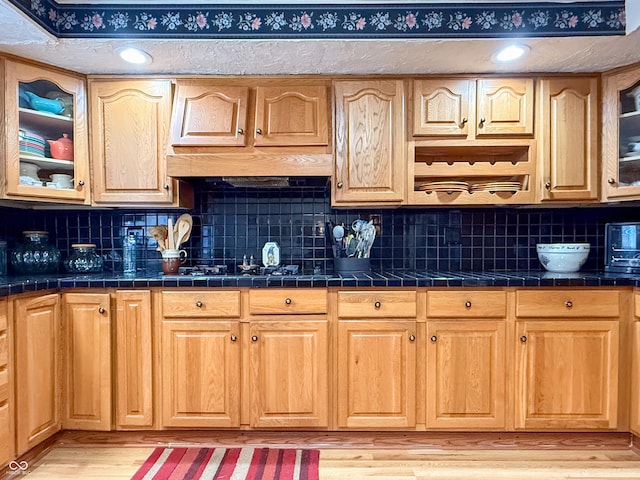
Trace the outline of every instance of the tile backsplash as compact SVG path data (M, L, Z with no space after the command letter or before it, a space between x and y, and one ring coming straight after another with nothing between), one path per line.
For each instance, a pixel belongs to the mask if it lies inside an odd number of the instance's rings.
M223 182L210 180L196 183L196 207L190 212L194 219L192 235L184 246L188 253L188 264L226 264L232 272L245 255L253 255L260 263L264 242L275 241L280 245L282 264L298 264L304 273L311 273L316 267L329 274L333 272L331 244L327 239L327 222L349 225L357 218L373 219L379 230L371 252L371 264L374 269L451 270L488 270L540 269L535 250L535 243L562 242L590 242L592 249L584 270L598 270L604 267L604 235L606 223L618 221L640 221L640 210L629 206L598 206L563 208L460 208L332 209L330 203L329 189L323 185L255 189L231 187ZM139 266L160 271L160 257L154 240L148 237L148 229L158 224L166 224L169 215L175 219L181 212L163 209L128 210L121 209L107 210L92 209L24 210L4 206L0 210L4 221L0 229L0 240L7 240L9 251L22 239L22 230L46 230L66 258L73 243L96 243L99 251L110 258L105 268L119 269L118 259L122 250L122 236L131 228L139 236L140 247Z

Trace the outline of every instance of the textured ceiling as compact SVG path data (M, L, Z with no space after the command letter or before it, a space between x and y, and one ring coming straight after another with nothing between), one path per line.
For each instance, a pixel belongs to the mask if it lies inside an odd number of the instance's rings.
M526 58L511 66L498 66L491 61L491 56L498 47L509 41L504 39L457 40L453 39L371 40L187 40L75 39L58 39L45 32L5 0L0 0L0 51L10 53L87 74L118 74L133 73L156 74L211 74L230 75L253 74L384 74L519 72L585 72L602 71L640 61L640 29L625 36L536 39L524 39L532 50ZM117 47L135 44L152 54L153 60L151 64L136 68L123 63L113 53ZM627 18L633 15L640 21L640 0L629 0L627 4ZM302 0L295 3L331 3L327 2L306 2ZM234 2L241 5L258 2ZM355 0L348 3L366 3ZM268 0L259 3L275 3ZM71 3L65 0L58 3ZM149 2L157 4L164 1Z

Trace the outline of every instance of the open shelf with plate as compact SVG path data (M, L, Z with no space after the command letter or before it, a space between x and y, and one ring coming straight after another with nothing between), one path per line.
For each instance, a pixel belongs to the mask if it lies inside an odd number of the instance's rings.
M533 181L535 173L534 150L534 141L522 140L520 141L506 141L500 144L467 143L428 144L416 143L411 150L414 159L410 164L410 187L408 203L416 205L464 205L517 204L534 203Z

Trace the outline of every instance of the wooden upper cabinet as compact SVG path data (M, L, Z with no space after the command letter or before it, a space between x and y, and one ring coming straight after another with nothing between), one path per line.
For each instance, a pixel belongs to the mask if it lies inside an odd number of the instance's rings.
M603 76L602 123L602 193L603 201L635 200L640 199L640 155L635 146L640 139L640 106L636 104L635 98L633 94L640 86L640 69L637 65Z
M180 81L177 85L174 106L171 123L171 145L176 146L244 146L248 143L246 134L249 96L249 88L215 85L210 82L186 81Z
M329 132L327 87L323 85L301 85L259 86L251 88L247 86L227 86L211 81L186 80L178 81L171 127L171 144L175 147L193 146L208 147L283 146L325 146L329 144ZM254 122L248 121L254 112Z
M475 112L474 104L475 94L475 82L468 79L459 79L444 80L414 80L413 105L414 110L413 121L413 133L417 136L458 136L465 137L469 135L469 119Z
M487 136L533 136L534 90L533 79L517 78L499 78L495 79L465 79L413 80L413 135L417 137L457 137L470 140Z
M329 145L329 137L327 101L327 88L323 86L298 86L296 87L257 87L256 92L255 135L255 146L262 146Z
M360 204L384 204L401 203L405 196L406 149L404 127L404 82L400 80L365 80L361 81L339 81L335 83L336 111L335 119L336 137L335 169L332 187L332 200L335 205Z
M96 79L89 82L89 90L91 110L91 125L93 203L100 205L145 205L149 204L164 205L179 204L184 201L188 207L191 200L183 196L186 192L179 190L185 186L174 181L167 175L166 150L168 139L171 110L171 82L167 80L111 80L105 81Z
M538 95L539 103L537 129L538 159L540 168L541 200L596 200L598 196L598 139L599 135L598 122L598 80L594 77L587 78L557 78L543 79L539 82Z
M84 77L23 63L0 59L0 76L4 81L0 94L0 104L3 108L2 143L3 150L0 154L0 196L4 198L45 202L84 204L90 203L89 174L89 157L86 90ZM50 174L65 174L74 179L72 185L59 185L51 181ZM49 148L48 141L56 141L63 138L63 143L55 143Z

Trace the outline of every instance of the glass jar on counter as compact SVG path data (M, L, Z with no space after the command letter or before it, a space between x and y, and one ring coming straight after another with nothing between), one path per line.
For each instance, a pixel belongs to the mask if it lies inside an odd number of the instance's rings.
M96 245L91 243L79 244L72 244L71 246L73 250L64 262L65 269L71 273L94 273L101 272L103 268L103 258L96 251Z
M17 272L23 274L37 274L52 273L56 271L61 259L60 251L53 245L48 242L48 232L44 231L23 231L24 241L22 244L18 244L11 254L11 263Z

